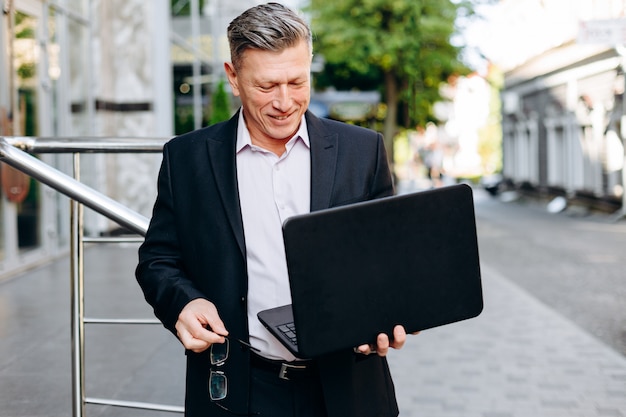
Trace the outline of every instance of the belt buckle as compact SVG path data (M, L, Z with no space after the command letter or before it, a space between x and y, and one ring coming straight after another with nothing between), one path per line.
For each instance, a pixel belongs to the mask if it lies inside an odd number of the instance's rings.
M308 367L305 365L293 365L286 363L281 363L281 367L278 375L280 379L286 380L290 380L289 376L288 375L290 370L304 370Z

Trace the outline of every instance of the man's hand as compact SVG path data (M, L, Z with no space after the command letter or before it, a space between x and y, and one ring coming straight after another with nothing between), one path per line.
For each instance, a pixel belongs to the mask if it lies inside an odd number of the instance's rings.
M367 355L375 353L383 357L387 355L389 348L397 349L401 349L406 341L406 332L403 326L398 325L394 327L393 334L393 342L390 343L388 335L383 333L379 334L377 338L377 342L375 346L372 344L367 344L361 345L355 349L356 352Z
M213 343L224 343L224 337L228 334L214 304L205 299L200 298L193 300L186 305L181 312L175 325L178 337L186 349L190 350L196 353L202 352L209 348Z

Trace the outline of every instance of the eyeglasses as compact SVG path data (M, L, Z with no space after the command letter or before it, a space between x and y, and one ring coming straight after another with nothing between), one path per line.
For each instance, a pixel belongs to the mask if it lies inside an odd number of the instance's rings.
M242 414L231 411L223 405L218 402L219 401L225 399L228 393L228 387L227 378L224 372L219 369L225 363L229 356L230 343L229 338L225 338L225 342L221 344L212 344L209 351L210 364L212 368L209 375L208 388L210 399L218 406L224 410L234 415L244 416L248 416L251 414ZM258 352L259 350L248 343L238 339L234 339L245 347ZM255 415L259 413L254 413L251 415Z

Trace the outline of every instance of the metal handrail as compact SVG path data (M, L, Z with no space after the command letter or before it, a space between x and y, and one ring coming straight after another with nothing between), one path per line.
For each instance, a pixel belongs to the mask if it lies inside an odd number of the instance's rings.
M70 137L25 137L2 137L7 143L28 153L157 153L162 151L163 145L171 138L151 138L129 137L86 137L82 138Z
M87 318L84 314L84 262L83 247L85 242L100 243L119 243L140 241L141 239L128 237L90 238L83 236L83 206L88 207L145 238L149 222L148 219L79 181L80 166L78 157L80 153L154 153L161 152L164 144L170 138L66 138L0 137L0 161L8 164L71 198L71 283L72 383L72 405L74 417L81 417L85 414L84 404L95 404L140 409L180 413L184 412L184 407L151 403L94 398L85 396L84 365L84 323L129 324L155 324L159 322L154 319L113 319ZM32 156L28 153L72 153L74 157L74 178L63 173Z
M94 144L93 140L80 145L81 141L77 141L77 145L71 146L63 141L54 142L45 139L0 137L0 161L4 162L62 193L136 233L145 236L149 221L146 217L139 214L116 201L39 160L25 152L42 153L53 148L53 143L64 143L65 147L55 150L59 153L79 152L84 151L87 143ZM123 146L119 143L110 143L105 146L110 140L106 139L94 152L157 152L162 149L163 143L159 149L154 141L144 142L143 146L139 146L139 140L134 140L133 146ZM20 151L19 147L25 151Z

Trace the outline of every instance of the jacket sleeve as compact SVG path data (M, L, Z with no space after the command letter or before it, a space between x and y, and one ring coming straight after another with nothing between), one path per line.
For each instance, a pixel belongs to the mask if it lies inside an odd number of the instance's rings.
M394 187L385 147L383 137L380 133L377 133L377 158L376 167L372 183L370 194L373 199L394 195Z
M158 193L149 227L146 234L145 240L139 249L139 260L135 275L147 302L153 307L155 315L167 329L176 335L175 325L180 312L186 304L194 299L205 297L188 277L183 265L180 241L176 226L177 217L182 214L175 212L175 197L171 181L170 172L171 166L167 144L163 153L163 159L158 178Z

